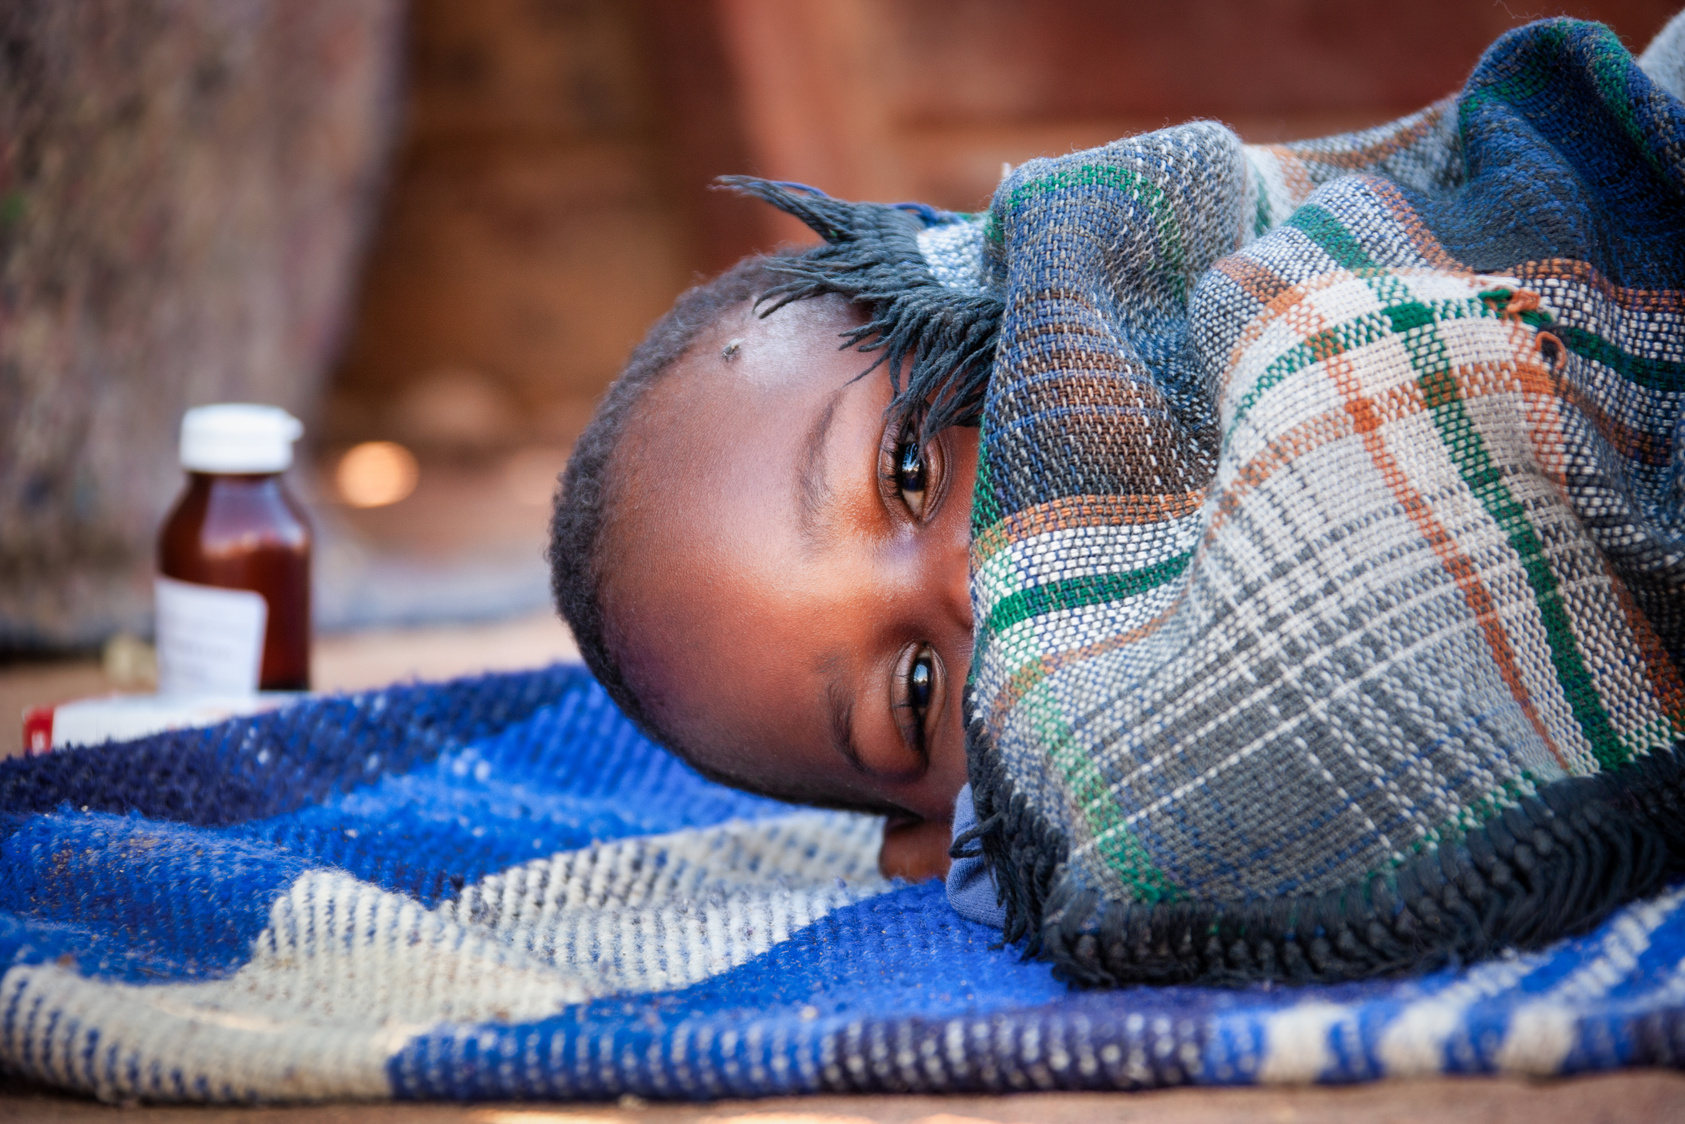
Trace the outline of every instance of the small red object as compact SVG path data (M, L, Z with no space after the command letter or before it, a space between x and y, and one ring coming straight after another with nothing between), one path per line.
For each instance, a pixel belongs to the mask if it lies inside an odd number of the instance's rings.
M53 747L53 732L54 706L37 706L25 708L23 715L23 743L25 756L35 756L50 753Z

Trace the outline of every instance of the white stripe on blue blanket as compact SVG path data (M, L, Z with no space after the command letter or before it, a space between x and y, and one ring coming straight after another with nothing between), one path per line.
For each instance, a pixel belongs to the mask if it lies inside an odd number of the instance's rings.
M112 1099L307 1099L390 1096L387 1063L412 1037L447 1024L535 1022L594 996L684 986L744 963L832 910L891 888L875 871L881 819L804 810L779 818L612 842L526 864L487 878L436 909L332 870L309 870L276 899L248 962L223 980L147 985L92 980L59 963L18 966L0 977L0 1054L36 1077Z
M1594 934L1530 956L1508 955L1458 973L1442 972L1422 980L1321 989L1274 1010L1239 1007L1215 1020L1211 1076L1228 1083L1250 1077L1260 1083L1287 1084L1459 1073L1508 1072L1542 1076L1625 1064L1627 1031L1617 1024L1679 1008L1685 993L1685 888L1678 888L1623 909ZM1576 1050L1597 1046L1583 1031L1614 1014L1613 1026L1594 1027L1604 1038L1601 1057L1576 1058ZM1356 994L1343 1003L1328 1000L1342 991Z

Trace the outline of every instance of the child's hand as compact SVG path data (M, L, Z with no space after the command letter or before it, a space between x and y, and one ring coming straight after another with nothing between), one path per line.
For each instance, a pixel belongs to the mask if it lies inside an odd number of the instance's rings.
M951 824L946 820L891 819L886 823L879 863L879 870L886 879L898 877L914 882L945 877L950 865Z

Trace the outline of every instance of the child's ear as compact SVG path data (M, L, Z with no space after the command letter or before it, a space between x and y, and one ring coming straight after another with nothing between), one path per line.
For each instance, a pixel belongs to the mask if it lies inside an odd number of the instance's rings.
M949 854L951 826L947 820L918 820L910 819L890 819L886 824L879 862L880 873L887 878L899 877L914 882L946 877L950 862Z

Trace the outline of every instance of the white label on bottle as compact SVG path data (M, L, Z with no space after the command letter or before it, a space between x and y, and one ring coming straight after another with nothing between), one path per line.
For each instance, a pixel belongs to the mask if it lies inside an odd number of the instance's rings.
M231 590L159 577L155 579L156 639L160 694L235 695L258 691L268 606L262 594L243 590Z

